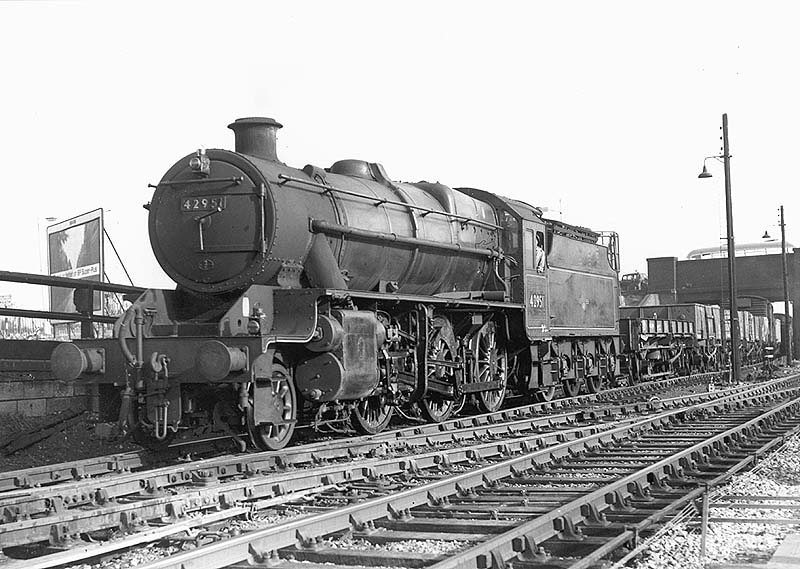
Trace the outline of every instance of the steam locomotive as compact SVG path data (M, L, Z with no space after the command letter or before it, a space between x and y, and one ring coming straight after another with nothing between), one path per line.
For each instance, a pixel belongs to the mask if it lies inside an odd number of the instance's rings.
M449 187L439 183L392 182L381 164L344 159L325 169L310 164L298 170L281 163L276 154L276 131L283 126L270 118L243 118L228 125L235 133L235 150L199 150L178 160L158 183L148 205L150 242L159 264L177 284L176 290L149 289L136 299L114 326L114 339L77 340L57 346L50 361L55 376L66 381L82 377L99 385L101 397L119 393L120 420L142 443L155 446L169 442L179 431L197 434L223 432L262 449L280 449L290 442L298 426L375 433L386 427L395 412L439 423L467 406L485 412L498 410L508 392L544 402L560 391L569 396L598 391L625 373L640 379L630 362L649 356L620 354L618 257L617 236L543 218L540 208L479 189Z
M485 412L499 408L508 389L545 401L560 387L570 396L583 388L594 393L619 373L618 292L616 238L545 218L538 208L475 188L454 189L439 183L400 183L392 181L380 164L345 159L326 169L310 165L298 170L281 163L276 156L276 132L282 125L269 118L245 118L228 125L235 132L235 150L200 150L181 159L161 179L148 206L150 242L158 262L178 286L175 290L146 290L115 324L115 339L80 340L58 346L51 359L55 376L68 380L83 376L121 389L121 413L143 441L166 442L179 430L221 429L249 438L258 448L279 449L288 444L298 424L334 429L352 427L367 434L382 430L396 411L415 414L429 421L443 421L467 404Z

